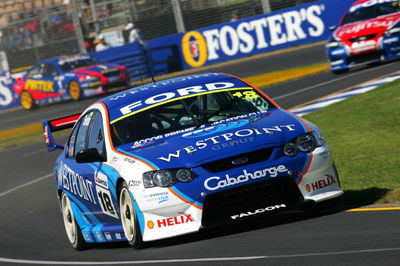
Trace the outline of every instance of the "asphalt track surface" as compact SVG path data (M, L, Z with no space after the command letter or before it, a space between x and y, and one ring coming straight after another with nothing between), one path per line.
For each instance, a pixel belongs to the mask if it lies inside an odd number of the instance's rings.
M48 264L57 265L109 265L113 264L124 265L273 265L399 265L400 253L400 211L393 210L385 211L351 212L340 211L327 213L317 216L308 216L300 211L282 213L276 216L258 216L253 219L228 225L207 229L201 232L175 238L147 243L143 250L135 250L124 243L92 246L89 250L78 252L71 248L64 231L51 174L53 165L58 152L48 153L42 144L33 144L0 152L0 265ZM283 107L290 108L328 94L354 86L362 82L399 70L399 61L371 68L362 69L338 76L329 73L325 73L263 89ZM80 102L57 105L44 108L32 113L20 111L2 114L1 121L5 118L24 120L23 116L34 115L26 121L31 124L37 115L40 119L79 110L88 104L88 100ZM277 55L275 60L281 64L286 61L292 66L308 52L300 50L295 53ZM260 73L263 64L266 73L273 63L251 61L244 71L254 74ZM228 65L237 71L236 75L242 76L241 67ZM323 56L323 50L317 52L314 58L319 54ZM252 65L256 70L247 69Z

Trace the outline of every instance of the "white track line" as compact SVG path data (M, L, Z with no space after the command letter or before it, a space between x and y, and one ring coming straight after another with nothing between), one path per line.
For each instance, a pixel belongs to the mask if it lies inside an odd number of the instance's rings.
M46 175L31 181L26 183L13 188L4 192L0 193L0 198L10 193L22 188L33 184L39 182L52 176L53 176L53 174L49 174L47 175Z
M313 253L281 255L261 256L233 257L207 258L181 259L150 260L122 261L96 261L98 262L90 261L56 261L34 260L13 259L0 257L0 262L15 263L23 264L58 265L108 265L141 264L152 264L175 263L186 263L209 262L232 261L243 261L247 260L268 259L276 259L310 257L323 256L344 255L355 254L370 253L385 252L400 251L400 246L395 248L369 249L360 250L317 253Z
M288 93L275 97L273 97L273 100L278 100L286 97L291 96L311 90L319 87L325 85L338 81L346 79L351 77L354 76L368 72L376 71L377 69L382 68L388 65L388 64L377 67L364 70L366 71L351 73L353 74L348 74L338 78L326 81L327 82L320 83L306 88Z

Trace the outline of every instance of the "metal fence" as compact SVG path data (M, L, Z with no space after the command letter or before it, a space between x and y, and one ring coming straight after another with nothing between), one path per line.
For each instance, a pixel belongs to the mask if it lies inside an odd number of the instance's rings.
M236 20L310 2L316 0L12 0L0 1L0 51L4 51L7 55L9 63L11 69L27 66L44 59L64 54L72 54L93 49L93 44L101 32L120 31L127 39L125 27L128 23L134 23L145 39L151 39L176 33Z

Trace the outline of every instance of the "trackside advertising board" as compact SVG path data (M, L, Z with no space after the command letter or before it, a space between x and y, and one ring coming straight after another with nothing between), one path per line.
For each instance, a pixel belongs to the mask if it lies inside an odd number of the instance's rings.
M344 13L354 1L352 0L326 0L322 1L318 1L288 9L231 22L217 25L188 32L184 34L181 40L181 48L183 59L183 65L184 69L204 66L282 49L326 40L330 34L329 27L338 24L341 18Z

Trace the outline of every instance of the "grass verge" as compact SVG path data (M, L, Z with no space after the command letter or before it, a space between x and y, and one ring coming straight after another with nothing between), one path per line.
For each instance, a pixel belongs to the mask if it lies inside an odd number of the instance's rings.
M317 124L324 134L331 148L345 194L343 198L344 204L355 205L364 205L376 203L400 203L400 180L397 175L400 171L400 81L398 80L380 87L372 91L335 104L314 113L304 116L304 118Z

